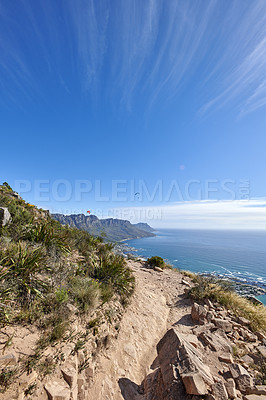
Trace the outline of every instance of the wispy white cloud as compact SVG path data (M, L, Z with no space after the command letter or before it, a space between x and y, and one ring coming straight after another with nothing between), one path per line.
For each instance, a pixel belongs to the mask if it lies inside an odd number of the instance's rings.
M266 229L266 215L265 211L266 203L266 198L259 199L224 201L206 201L184 202L170 204L154 207L144 207L140 209L133 208L128 208L116 210L116 216L128 216L132 222L137 222L141 219L156 228L209 229L243 229L247 230L252 229Z
M236 25L232 35L225 35L225 40L232 40L226 46L223 56L219 58L215 68L215 73L212 77L218 76L217 85L213 84L213 89L208 96L212 98L200 109L204 113L215 108L221 108L229 104L233 105L237 112L242 116L247 113L254 111L264 106L266 101L263 89L266 76L266 6L265 2L259 1L255 3L250 3L251 7L246 8L237 25L237 15L233 15L238 11L232 9L232 13L231 18L235 20ZM257 97L259 94L260 97L259 102Z
M266 106L266 79L264 79L254 91L247 99L241 111L240 116L244 115L251 112L263 107Z
M67 1L68 13L65 14L66 25L70 23L71 27L70 35L73 48L73 57L77 57L76 67L80 75L79 75L85 91L89 91L99 78L100 72L103 65L103 59L106 49L106 32L109 15L108 7L103 7L97 2L92 0L88 1L75 1L77 2Z
M4 82L12 81L12 85L5 89L12 96L18 90L31 96L41 92L42 83L30 52L25 50L25 43L33 41L35 55L42 63L42 74L55 77L61 86L70 94L74 79L76 86L81 88L84 93L89 93L95 101L99 98L106 99L109 104L129 109L141 99L145 98L148 109L158 101L167 101L182 96L181 91L188 88L197 98L198 106L203 113L229 105L233 106L238 114L245 115L265 106L265 96L266 18L266 4L264 0L245 2L238 0L231 2L191 0L185 1L167 0L148 0L144 1L104 0L65 0L61 6L51 0L47 0L36 7L35 3L21 0L19 14L14 13L9 3L0 5L0 38L2 87ZM21 19L27 26L19 37L18 33ZM18 32L16 38L12 31Z

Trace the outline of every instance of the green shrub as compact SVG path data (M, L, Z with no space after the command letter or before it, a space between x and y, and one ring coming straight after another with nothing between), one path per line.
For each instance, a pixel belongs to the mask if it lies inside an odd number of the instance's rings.
M54 325L53 326L49 336L48 337L48 342L52 343L57 342L63 339L66 333L68 326L68 321L63 319L58 319Z
M154 256L152 257L147 260L148 264L150 264L153 268L156 267L163 268L161 269L165 268L165 263L162 257L156 256Z
M98 266L94 269L94 278L98 279L102 284L112 286L115 291L119 294L129 296L132 292L134 288L135 279L130 269L126 265L124 258L120 255L110 253L103 258Z
M9 275L9 268L4 267L0 266L0 324L5 323L9 321L9 316L12 310L10 302L10 298L12 290L12 288L7 286L5 282Z
M36 225L31 225L25 230L25 234L24 238L37 243L41 243L49 248L53 246L58 249L66 253L70 250L66 239L67 233L62 231L58 232L48 223L40 223Z
M90 309L95 307L98 301L99 295L99 286L98 282L91 278L85 277L75 276L77 277L72 278L70 282L70 291L71 295L78 306L82 311L87 311Z
M3 368L0 373L0 393L4 393L7 389L13 382L18 372L16 369L9 367L5 367L7 368Z
M10 185L6 182L3 182L2 187L8 191L11 192L13 192L13 190Z
M17 294L17 297L21 303L29 303L34 297L42 295L42 292L46 290L48 286L39 276L39 274L49 269L46 264L47 259L45 253L41 247L33 248L30 247L20 242L10 246L2 253L3 257L0 261L1 266L8 268L5 277L5 285L7 289Z
M103 303L110 301L114 294L114 290L111 284L109 284L101 283L100 287L101 293L101 299Z
M66 303L67 302L69 297L68 292L68 290L64 288L60 288L56 290L55 295L55 296L57 303L62 304Z

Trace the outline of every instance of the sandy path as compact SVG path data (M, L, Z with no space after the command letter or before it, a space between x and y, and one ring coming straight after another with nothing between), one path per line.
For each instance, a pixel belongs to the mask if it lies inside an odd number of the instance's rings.
M132 381L140 385L145 375L149 372L150 367L156 356L156 345L169 327L174 324L180 324L180 330L186 332L188 329L185 315L189 313L189 307L190 303L183 299L184 287L181 283L182 276L178 273L169 270L163 273L152 271L142 267L140 263L130 261L129 263L134 272L136 279L136 289L131 302L126 311L121 322L121 328L117 340L99 357L93 382L88 394L88 399L115 400L133 399L136 394L136 389Z

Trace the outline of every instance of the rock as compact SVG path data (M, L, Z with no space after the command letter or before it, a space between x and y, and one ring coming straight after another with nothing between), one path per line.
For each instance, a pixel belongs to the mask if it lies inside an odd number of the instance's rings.
M86 378L89 380L92 380L94 377L95 371L93 366L86 368L85 371Z
M77 384L77 370L72 366L64 366L61 370L61 371L66 382L69 384L70 388L74 388Z
M220 334L222 333L217 331L212 333L208 333L202 332L199 336L202 341L211 348L211 350L219 352L220 351L224 353L232 353L232 348L227 338L227 340Z
M266 346L257 346L257 350L265 359L266 357Z
M237 387L242 393L246 393L250 387L253 387L253 380L246 369L242 366L239 364L230 364L229 367L230 372L236 383Z
M123 387L123 392L127 392L124 398L128 400L139 399L143 399L142 395L139 394L144 394L145 399L149 400L156 399L167 399L182 398L182 400L191 400L191 397L186 394L184 386L180 379L176 382L173 382L173 384L170 388L168 387L166 388L162 379L160 367L146 377L142 383L141 387L132 387L132 384L129 387L130 381L124 382ZM122 379L119 381L123 381Z
M78 393L77 400L87 400L89 399L88 395L88 391L90 386L85 376L83 375L79 375L77 383L78 383ZM72 400L72 398L70 399Z
M210 308L214 308L213 304L208 298L204 300L205 304Z
M245 354L242 358L241 356L241 362L245 363L249 365L249 364L253 364L254 362L253 358L246 354L246 356Z
M135 346L134 346L131 344L125 344L124 347L124 352L133 359L136 359L136 350Z
M4 226L8 224L12 220L11 215L8 209L9 208L4 207L0 207L0 226Z
M37 379L38 375L36 372L37 371L33 371L29 374L26 373L28 372L24 372L19 378L19 384L21 388L25 390L28 387L33 384L36 379Z
M189 343L184 340L183 344L180 348L178 352L178 358L179 364L178 362L177 368L181 377L185 374L192 372L199 372L205 382L210 385L214 382L212 375L208 366L202 362L201 353L196 349Z
M70 344L65 344L62 349L62 354L64 355L64 359L67 359L71 354L73 350L73 346Z
M257 340L257 336L254 334L250 332L247 332L246 335L246 339L250 342L256 342Z
M236 397L236 388L234 379L230 378L225 382L225 387L229 398L231 399L235 399Z
M159 363L163 382L166 387L170 387L176 379L175 371L174 370L173 365L177 364L178 356L177 352L181 344L181 339L174 329L173 327L171 330L167 331L163 338L162 338L157 345L157 350Z
M266 396L266 385L258 385L254 387L255 392L252 392L259 395L262 395Z
M258 339L262 341L266 339L266 337L263 332L258 331L256 332L255 333L258 338Z
M165 388L171 391L171 396L168 398L179 398L178 394L180 391L180 383L184 385L189 394L199 394L197 393L207 394L207 385L210 385L214 383L209 367L204 364L202 358L201 354L190 342L186 340L186 335L181 335L175 328L171 328L160 341L157 346L158 359L163 383ZM180 398L186 398L181 396ZM181 376L182 383L180 380Z
M249 388L247 392L249 394L264 395L266 398L266 385L257 385L253 387Z
M250 325L250 321L247 319L243 317L238 317L237 320L238 323L243 326L248 326Z
M218 357L221 362L229 363L233 363L233 359L231 354L229 353L225 354L222 354Z
M215 325L211 323L208 323L203 326L196 326L196 327L192 329L194 335L195 334L196 336L200 336L201 333L210 332L214 327L215 329Z
M13 192L12 191L11 196L21 200L22 198L17 192Z
M216 318L212 320L213 323L219 328L220 328L226 332L231 332L232 330L232 325L229 321L221 319Z
M183 279L182 279L181 283L186 286L189 287L191 287L191 284L187 281Z
M240 335L241 335L243 339L248 339L249 332L244 328L240 328L238 331Z
M238 332L239 331L234 331L236 332L233 332L233 337L237 340L241 339L240 338L240 336Z
M47 392L49 400L70 400L70 389L62 384L61 382L53 381L52 382L48 382L44 387Z
M13 366L17 364L17 357L15 353L11 353L1 356L0 357L0 366L4 368L8 366Z
M211 386L212 392L213 396L214 395L215 400L228 400L228 397L226 389L222 381L220 381L215 383Z
M200 395L204 395L208 393L208 390L206 385L202 377L199 372L195 372L193 373L183 374L182 376L182 380L184 384L187 393L189 394Z
M207 310L202 306L196 303L194 303L191 310L191 316L194 321L199 321L200 323L204 323L204 320L207 316Z
M202 347L202 345L199 341L196 335L192 334L187 334L186 336L186 340L196 348Z
M205 398L205 400L216 400L214 396L212 394L208 394ZM198 399L199 398L195 399L198 400Z
M210 322L214 319L214 315L212 311L208 311L206 317L207 321Z
M76 314L78 312L78 308L73 305L69 303L68 302L65 306L67 311L72 314Z
M232 378L236 379L237 378L242 375L244 375L248 374L247 370L239 364L235 363L229 366L230 373L231 371Z
M252 394L250 395L246 395L244 396L244 400L265 400L265 397L261 395Z
M159 272L163 272L163 269L159 267L155 266L154 269L155 271Z

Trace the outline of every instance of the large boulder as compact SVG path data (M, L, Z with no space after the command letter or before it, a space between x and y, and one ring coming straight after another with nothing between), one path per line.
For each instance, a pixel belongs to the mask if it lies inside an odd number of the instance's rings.
M215 399L218 400L228 400L228 394L226 389L222 381L218 381L220 382L215 382L212 386L212 393Z
M175 381L176 385L181 378L187 394L194 395L206 395L208 392L208 387L214 383L209 367L203 363L202 354L186 338L186 336L181 334L172 327L165 335L157 345L158 358L162 376L165 387L172 388Z
M212 350L217 352L226 353L232 353L232 347L229 341L224 335L223 331L222 330L218 330L214 332L201 332L199 336L203 343L208 346Z
M235 399L237 397L236 390L235 382L233 378L229 378L225 383L225 387L229 398L231 399Z
M206 320L207 314L208 311L207 311L205 307L196 303L195 302L192 306L191 312L191 316L194 322L195 321L196 321L203 325L205 320Z
M236 363L229 365L229 369L233 379L235 380L237 387L242 393L246 393L249 392L249 389L254 386L253 378L249 375L248 371L241 365Z
M8 209L9 208L4 207L0 207L0 228L2 225L2 227L8 224L12 220L11 215Z
M63 383L56 381L51 381L46 384L45 385L45 389L47 393L49 400L70 400L70 389L63 384Z
M227 333L232 331L232 323L230 321L216 318L215 317L212 321L217 327L223 330Z
M182 380L185 387L186 391L188 394L197 395L205 395L209 392L208 391L207 387L200 373L198 372L190 372L190 373L182 375Z

